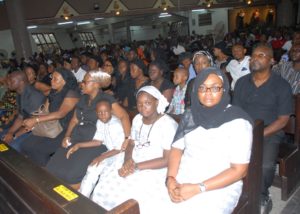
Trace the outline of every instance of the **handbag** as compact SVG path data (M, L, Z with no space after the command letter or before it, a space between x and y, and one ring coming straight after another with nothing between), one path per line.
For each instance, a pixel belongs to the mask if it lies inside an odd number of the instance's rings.
M46 121L37 123L34 127L32 131L33 135L42 137L55 138L63 131L63 129L59 121L60 120L53 120L49 121ZM48 105L44 105L43 103L38 110L32 113L33 116L40 116L49 114L49 112Z

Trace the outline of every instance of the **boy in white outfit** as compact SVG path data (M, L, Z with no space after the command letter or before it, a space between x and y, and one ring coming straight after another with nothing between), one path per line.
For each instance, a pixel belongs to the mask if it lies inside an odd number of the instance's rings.
M97 125L97 130L93 139L93 140L102 142L107 147L108 151L102 154L98 157L94 159L88 168L86 174L81 183L81 188L80 186L79 192L89 198L96 184L101 173L105 167L110 166L114 162L116 157L121 157L115 155L121 152L122 144L124 142L125 136L122 126L121 121L116 117L112 115L111 110L111 104L107 101L100 101L97 105L96 110L98 118Z

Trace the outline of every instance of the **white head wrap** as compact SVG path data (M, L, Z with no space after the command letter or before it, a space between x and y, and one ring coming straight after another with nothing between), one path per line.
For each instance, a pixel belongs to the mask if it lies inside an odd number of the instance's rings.
M170 104L169 103L166 98L162 95L158 89L153 86L143 86L137 93L137 97L140 92L145 92L151 95L158 100L157 112L160 114L165 112L166 107Z

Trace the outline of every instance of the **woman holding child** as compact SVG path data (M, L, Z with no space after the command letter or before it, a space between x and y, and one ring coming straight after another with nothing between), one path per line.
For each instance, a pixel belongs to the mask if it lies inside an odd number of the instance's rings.
M141 213L144 213L149 207L153 206L150 201L158 193L165 189L164 180L166 173L166 168L169 156L169 152L173 138L177 128L177 123L169 116L163 113L168 103L165 97L153 86L144 86L137 93L137 107L139 114L133 119L132 126L130 143L127 147L125 154L121 153L115 158L114 162L103 170L99 177L99 180L90 198L103 207L109 210L123 202L131 198L136 199L139 203ZM81 186L81 192L84 192L85 187L84 183L89 183L89 175Z
M112 113L121 120L125 135L125 138L129 137L130 133L130 123L128 115L124 109L119 105L111 95L106 94L101 91L101 87L104 87L110 84L110 75L100 71L91 71L86 74L82 82L82 90L83 94L76 106L74 114L70 122L64 138L62 142L62 147L58 149L47 164L47 169L53 174L69 183L69 184L78 184L82 179L90 162L96 157L107 150L104 145L98 144L91 145L85 143L93 140L96 130L97 115L96 110L96 106L99 101L106 100L112 105ZM74 148L72 147L81 142L79 149L75 153L71 152L69 153L70 157L66 158L68 150ZM74 185L77 189L78 185Z

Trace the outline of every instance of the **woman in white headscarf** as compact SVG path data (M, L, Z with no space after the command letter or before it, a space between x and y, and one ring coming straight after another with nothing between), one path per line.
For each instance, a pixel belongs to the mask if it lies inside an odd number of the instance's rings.
M151 205L151 200L157 193L165 189L164 182L171 144L177 128L177 123L169 116L163 113L168 105L166 98L153 86L145 86L138 91L137 96L137 108L140 113L133 118L131 133L131 142L124 153L117 154L123 158L117 158L115 162L108 167L104 168L99 178L99 180L90 198L97 203L106 209L109 210L129 199L133 199L138 200L141 214L147 206Z

